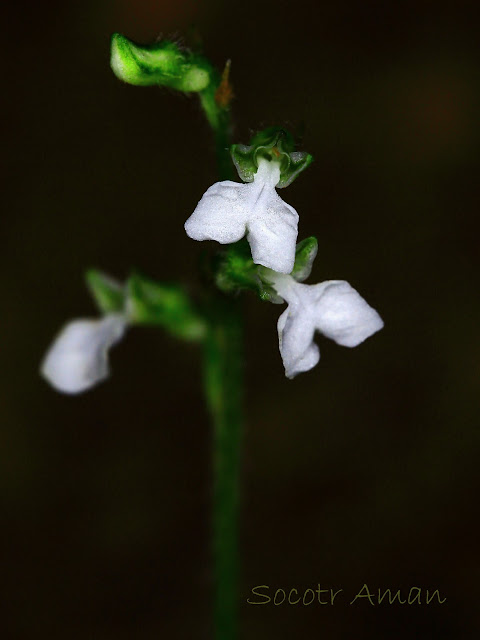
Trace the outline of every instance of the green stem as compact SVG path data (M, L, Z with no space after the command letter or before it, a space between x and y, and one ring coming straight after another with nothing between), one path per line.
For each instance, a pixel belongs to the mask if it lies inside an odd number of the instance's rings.
M243 388L242 317L239 302L215 290L211 296L208 311L208 327L205 345L204 375L206 396L213 424L213 471L214 475L213 534L213 548L215 580L214 619L214 640L236 640L238 631L238 578L239 570L238 537L240 478L240 465L243 413ZM216 99L217 84L213 84L199 95L203 111L214 133L217 165L220 180L230 179L234 177L233 165L229 154L231 127L229 110L218 105Z
M242 328L241 315L236 303L218 294L212 304L205 351L205 391L213 423L214 489L213 524L213 549L215 573L215 597L214 620L216 640L234 640L237 636L238 567L238 525L240 454L242 434L242 406L243 402L242 381Z
M231 132L231 126L230 113L228 109L221 109L217 104L215 98L216 89L213 84L199 94L200 101L204 114L214 133L215 139L216 162L220 180L234 179L235 175L233 164L230 156Z

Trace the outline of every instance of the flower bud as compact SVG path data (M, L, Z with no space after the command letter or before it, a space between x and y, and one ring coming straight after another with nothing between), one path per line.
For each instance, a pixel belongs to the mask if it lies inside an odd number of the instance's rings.
M199 92L204 90L210 83L212 76L212 69L208 62L199 56L181 50L176 43L164 40L151 45L143 46L135 44L119 33L112 35L111 48L111 67L116 76L121 80L127 83L139 86L160 85L169 87L182 92Z

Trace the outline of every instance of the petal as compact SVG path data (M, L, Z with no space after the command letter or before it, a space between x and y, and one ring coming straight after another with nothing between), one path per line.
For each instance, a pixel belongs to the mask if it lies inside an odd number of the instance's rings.
M225 181L214 184L207 190L184 225L187 235L194 240L214 240L222 244L228 244L236 242L244 236L246 231L246 223L249 213L247 205L248 199L248 190L251 185L243 184L230 181Z
M250 243L253 261L280 273L287 274L293 270L295 259L296 240L298 233L298 215L294 208L283 201L272 187L262 194L261 200L255 208L253 214L247 222L248 232L247 238Z
M345 281L329 281L309 287L315 326L322 334L333 340L338 344L349 347L355 347L383 327L384 323L378 313Z
M285 373L286 377L291 378L302 372L308 371L316 365L320 358L320 353L318 347L313 341L314 331L314 327L309 318L304 314L292 314L288 307L279 318L277 325L280 351L285 369Z
M107 350L122 337L127 323L121 314L110 314L99 320L80 320L72 321L63 328L48 351L41 366L41 373L55 389L64 393L73 394L83 392L108 377L109 371L107 356Z
M248 237L254 262L282 273L290 273L294 267L298 220L298 215L294 208L284 202L274 190L280 176L280 169L277 162L271 162L261 159L253 183L243 184L227 181L217 183L208 189L185 224L187 235L196 240L214 240L222 244L234 243L241 239L248 229Z

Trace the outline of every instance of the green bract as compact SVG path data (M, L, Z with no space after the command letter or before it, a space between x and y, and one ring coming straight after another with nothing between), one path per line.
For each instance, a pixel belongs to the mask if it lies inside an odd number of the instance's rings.
M138 274L133 274L127 282L127 295L126 310L129 321L133 324L141 324L160 325L173 335L188 340L196 340L202 338L205 332L205 324L203 319L194 309L186 293L180 286L175 284L169 285L157 283Z
M260 271L261 267L253 262L249 246L246 240L243 240L231 246L219 256L218 263L216 266L216 274L215 281L219 289L227 293L231 293L242 290L250 290L258 294L261 299L273 302L277 302L281 300L270 285L262 280L260 276Z
M301 282L308 278L312 269L313 262L317 254L318 247L318 243L316 238L312 236L303 240L297 244L296 248L294 269L290 275L296 280Z
M123 312L125 305L125 287L109 276L97 270L91 269L86 274L86 282L91 294L95 301L100 311L105 314L112 313L119 313Z
M213 73L211 65L204 59L198 56L180 49L176 43L169 41L161 41L151 45L143 46L135 44L119 33L112 35L111 48L111 67L116 76L121 80L130 84L143 86L150 85L161 85L185 92L200 92L206 89L210 83Z
M275 303L280 303L284 300L278 295L272 285L273 276L278 274L270 269L254 263L246 240L242 240L221 253L215 266L215 282L220 289L227 293L231 293L243 290L249 290L255 292L261 299ZM317 254L318 246L317 239L313 236L303 240L296 245L295 260L294 268L290 275L297 281L301 282L308 278L311 272L313 262Z
M205 323L201 315L196 312L185 291L178 285L165 285L154 281L136 273L130 276L124 286L109 276L97 270L89 270L86 275L87 285L100 311L104 314L123 314L126 322L131 325L154 325L161 326L174 336L187 340L197 340L203 338L205 331Z
M255 135L249 145L238 144L232 145L230 150L233 161L240 177L245 182L252 182L257 171L259 158L263 158L280 162L281 176L277 188L287 187L313 160L313 156L305 152L294 151L295 144L292 135L284 129L277 127L270 127Z
M312 269L313 262L317 254L318 244L316 238L312 236L303 240L296 245L295 262L292 272L286 276L298 282L302 282L309 277ZM280 274L266 267L259 266L258 271L258 276L261 280L263 287L271 293L269 300L274 303L283 302L283 298L278 295L276 289L273 284Z

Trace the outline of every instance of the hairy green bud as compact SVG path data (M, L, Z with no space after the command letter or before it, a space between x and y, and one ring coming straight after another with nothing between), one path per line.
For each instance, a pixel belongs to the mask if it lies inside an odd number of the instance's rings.
M175 42L164 40L151 45L142 46L134 43L121 34L116 33L112 36L111 45L111 67L116 76L121 80L127 83L139 86L160 85L169 87L182 92L200 92L205 90L210 83L214 73L210 64L203 58L186 51L182 51Z

